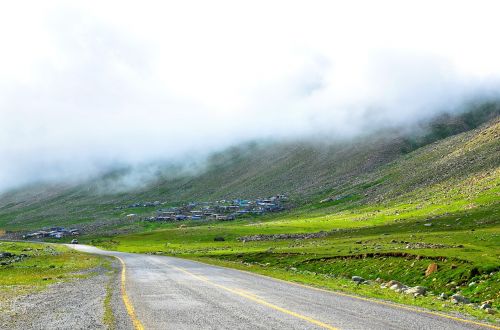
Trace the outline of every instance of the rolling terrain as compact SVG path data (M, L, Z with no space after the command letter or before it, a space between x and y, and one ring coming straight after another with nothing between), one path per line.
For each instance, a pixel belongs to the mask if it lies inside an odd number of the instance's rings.
M126 168L81 184L37 185L5 193L0 199L0 228L14 233L54 225L81 226L84 230L83 242L109 250L183 257L217 265L235 268L342 292L347 292L450 313L458 313L497 323L500 304L500 105L491 102L457 116L444 116L410 130L394 130L348 142L332 144L320 142L255 143L233 148L211 156L203 168L189 171L171 167L157 173L155 180L135 190L123 192L111 189L127 172ZM188 201L211 201L222 198L250 198L285 193L290 197L291 208L283 212L256 217L245 217L232 221L193 221L162 223L143 222L125 217L132 212L146 216L154 214L155 208L116 208L139 201L167 201L167 205ZM392 289L394 281L407 288L425 287L425 294L411 295ZM363 286L352 280L354 275L363 278ZM459 302L450 298L458 295L466 300Z
M388 130L353 140L331 143L324 139L306 141L270 142L251 143L234 147L212 155L203 165L192 166L188 169L172 165L160 167L154 174L125 189L120 185L129 179L131 169L117 170L101 176L78 183L36 184L4 193L0 197L0 229L13 230L37 229L48 226L99 224L99 228L113 228L127 225L124 216L128 213L150 213L155 210L115 210L115 207L143 201L163 201L169 205L189 201L212 201L220 199L264 197L281 193L289 195L294 205L299 206L314 203L324 198L341 194L350 195L349 199L359 204L395 197L402 192L416 191L439 182L470 177L486 169L493 169L498 166L498 127L491 122L500 115L500 103L492 102L474 106L468 111L459 115L443 115L412 129ZM481 125L485 125L482 138L471 130Z

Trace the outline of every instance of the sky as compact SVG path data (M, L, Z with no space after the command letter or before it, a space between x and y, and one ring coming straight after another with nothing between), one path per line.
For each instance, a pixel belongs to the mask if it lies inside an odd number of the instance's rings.
M179 161L200 157L235 144L257 139L303 139L319 135L332 139L353 137L379 128L408 125L445 111L453 111L470 99L497 96L500 85L500 46L498 41L500 1L271 1L20 1L4 1L0 6L0 191L39 181L64 181L86 178L119 165L139 166L153 162Z

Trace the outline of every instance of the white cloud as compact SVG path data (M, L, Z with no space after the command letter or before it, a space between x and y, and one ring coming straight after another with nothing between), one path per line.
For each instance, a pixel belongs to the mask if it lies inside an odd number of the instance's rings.
M374 126L404 124L454 106L474 95L497 92L500 73L500 46L496 41L500 25L496 16L500 8L497 1L422 1L411 3L399 1L181 1L108 1L104 2L84 1L18 1L0 5L0 146L0 190L38 179L55 179L87 175L116 164L132 164L183 157L190 152L204 153L246 140L264 137L306 136L312 133L351 136Z

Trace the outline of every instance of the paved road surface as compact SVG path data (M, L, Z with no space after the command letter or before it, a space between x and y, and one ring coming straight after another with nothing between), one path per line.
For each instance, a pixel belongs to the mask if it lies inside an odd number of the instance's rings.
M476 324L385 304L318 290L236 270L212 266L178 258L104 251L93 247L82 245L72 246L81 251L119 257L125 265L125 273L122 277L126 289L124 300L137 329L364 329L487 329L487 327Z

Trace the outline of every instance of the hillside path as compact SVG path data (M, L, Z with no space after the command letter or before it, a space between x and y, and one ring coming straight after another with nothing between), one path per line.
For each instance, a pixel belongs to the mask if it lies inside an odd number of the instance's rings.
M489 327L453 318L448 318L427 312L386 303L329 292L232 269L208 265L188 260L171 257L104 251L94 247L74 244L73 248L85 252L118 257L122 262L126 272L122 273L124 301L136 329L386 329L485 329Z

